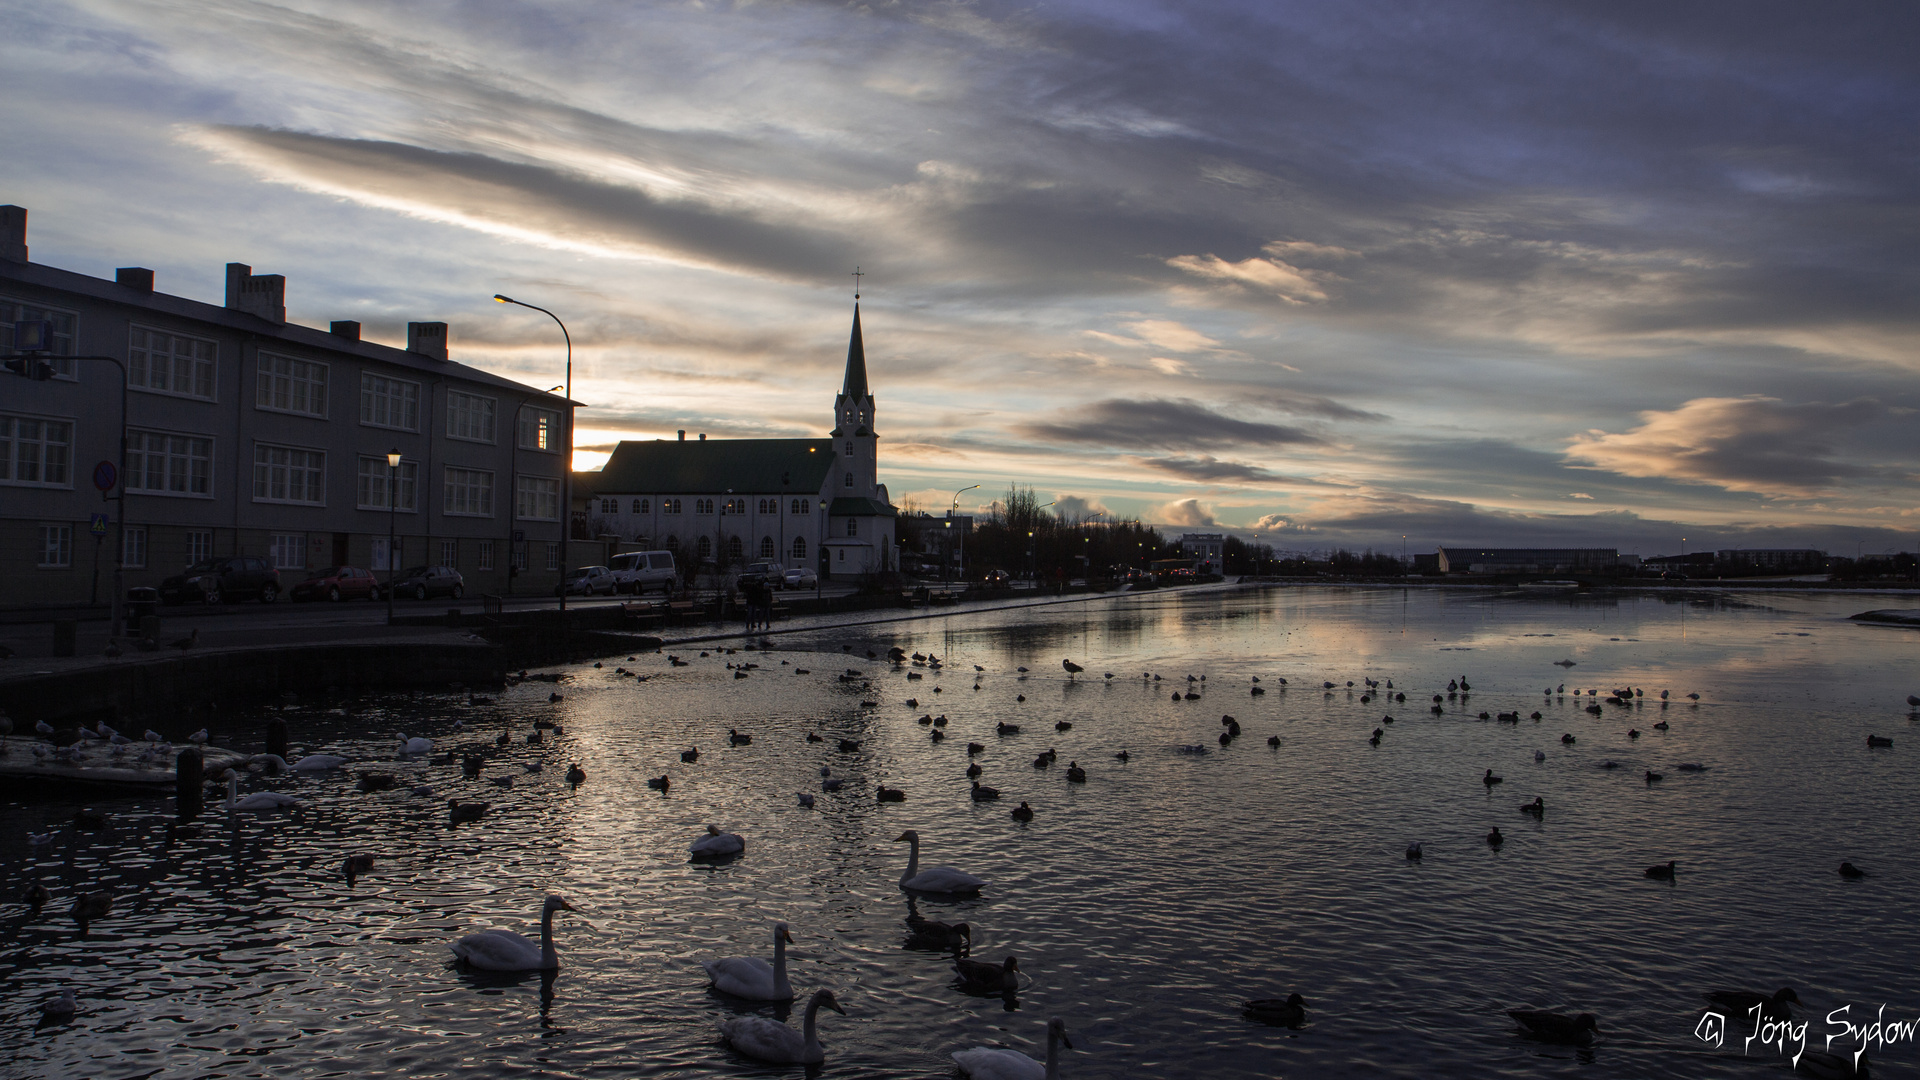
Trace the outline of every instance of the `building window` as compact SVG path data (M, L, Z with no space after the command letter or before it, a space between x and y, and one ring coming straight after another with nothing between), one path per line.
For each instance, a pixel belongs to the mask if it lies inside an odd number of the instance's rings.
M855 444L849 440L846 444L845 454L850 458L854 456L855 452Z
M186 564L190 566L201 561L212 558L213 554L213 534L211 530L189 530L185 533L186 557Z
M797 565L803 565L807 555L807 545L803 537L795 537L792 546L792 557Z
M844 473L844 482L843 486L850 489L854 487L854 474L850 472Z
M637 515L650 513L650 500L643 498L637 498L632 500L631 509L632 513Z
M40 526L40 546L37 566L41 568L70 568L72 563L72 526L65 524Z
M490 443L495 442L495 400L487 397L450 390L447 396L447 434L449 438Z
M534 408L521 408L518 424L517 446L522 449L552 451L557 448L557 432L558 412Z
M320 451L255 443L253 501L324 505L324 479L325 453Z
M743 556L743 547L741 539L739 536L728 537L727 546L727 554L730 559L735 560L740 560Z
M443 513L456 516L491 517L494 474L489 471L449 467L444 471Z
M790 513L794 515L810 515L813 501L809 498L796 498L791 500L790 507Z
M681 499L663 499L661 506L662 513L677 515L682 512Z
M758 505L758 513L762 515L772 514L777 512L777 499L760 499Z
M845 561L846 548L841 548L837 550L837 557L839 561Z
M478 540L477 562L476 568L481 571L491 571L495 569L494 562L494 540Z
M328 369L326 365L262 352L257 359L257 408L325 418L327 409L327 379Z
M29 485L71 487L71 460L72 422L0 415L0 482Z
M127 465L124 483L127 490L190 496L211 497L211 439L192 435L134 430L128 433Z
M153 391L210 400L215 398L215 364L217 349L215 342L134 326L131 330L127 377L130 386Z
M664 544L665 550L672 552L678 552L680 545L677 536L670 534L666 539Z
M771 536L762 538L760 546L760 558L765 559L772 559L776 553L776 546L774 541Z
M742 498L732 498L725 502L722 512L729 515L746 515L746 500Z
M303 570L306 564L306 534L272 534L270 541L270 560L276 570Z
M850 517L847 521L846 534L849 538L858 536L858 520Z
M373 510L388 510L390 476L397 495L397 504L392 510L411 513L417 510L416 492L419 466L417 462L402 461L397 468L391 470L385 457L363 457L358 458L356 506L360 509Z
M122 542L121 565L126 568L143 569L147 566L147 528L143 526L122 526Z
M711 538L703 535L699 537L696 546L696 557L703 561L710 559L712 555L713 547Z
M363 372L361 383L360 422L364 425L411 431L417 431L419 384Z
M76 363L73 358L76 318L74 314L16 301L0 299L0 355L12 355L16 353L13 324L17 321L46 321L52 323L51 355L41 354L38 358L53 368L57 378L72 379L77 377Z
M551 571L559 571L561 563L561 545L556 542L547 542L546 547L546 570Z
M609 515L617 515L619 512L619 504L617 499L609 498L601 499L601 513Z
M458 567L458 540L449 539L441 541L441 552L440 565L450 567Z
M559 521L559 480L547 477L519 476L517 481L516 502L516 517L524 520Z
M371 569L376 570L398 571L402 566L402 560L404 553L404 537L398 537L391 541L386 537L375 537L372 542Z
M694 513L702 515L709 515L714 513L714 500L710 499L697 499Z

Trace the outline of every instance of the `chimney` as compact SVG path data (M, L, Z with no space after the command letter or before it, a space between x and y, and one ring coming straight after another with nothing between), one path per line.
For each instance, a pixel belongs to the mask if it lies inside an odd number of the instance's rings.
M335 320L330 323L330 334L352 341L359 341L361 337L361 323L357 321Z
M0 206L0 260L24 263L29 261L26 234L28 210L24 207L13 205Z
M252 314L272 322L283 323L287 320L284 303L285 277L280 275L254 275L247 264L228 263L227 270L226 308Z
M154 270L137 267L116 268L116 283L143 292L152 292L154 288Z
M445 362L448 358L448 325L443 322L409 322L408 327L408 340L407 351L423 355Z
M699 441L705 442L707 438L706 433L700 433L698 437Z
M678 429L678 441L683 442L685 441L686 431L683 429Z

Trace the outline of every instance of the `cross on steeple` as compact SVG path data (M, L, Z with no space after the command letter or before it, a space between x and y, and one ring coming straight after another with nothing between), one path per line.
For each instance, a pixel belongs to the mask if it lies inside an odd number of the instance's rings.
M864 276L857 265L855 270L852 274L856 279L856 290L854 296L856 300L860 299L860 278Z

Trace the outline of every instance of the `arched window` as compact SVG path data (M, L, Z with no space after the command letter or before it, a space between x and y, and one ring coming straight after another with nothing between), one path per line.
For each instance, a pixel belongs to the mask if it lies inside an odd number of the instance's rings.
M803 564L807 556L807 545L803 537L795 537L792 546L792 557L797 565Z
M618 500L613 498L601 499L601 512L604 514L618 514Z
M774 513L777 506L777 500L771 499L761 499L758 503L758 512L763 515Z
M854 488L854 474L848 471L844 476L844 487L849 488Z
M662 513L677 515L682 512L682 504L680 499L664 499L662 505Z
M854 537L858 536L858 519L850 517L847 521L846 535L850 537Z
M769 536L762 539L760 546L760 558L765 559L772 559L776 553L776 548L774 540Z
M698 540L696 548L697 555L699 559L704 560L709 559L712 554L712 541L710 537L702 535Z
M727 554L730 559L739 560L743 555L743 546L739 536L728 537L727 548Z
M637 514L645 514L650 513L650 500L643 498L633 499L632 506L632 513Z
M678 552L680 545L677 536L670 534L666 539L664 545L665 549L671 552Z
M697 499L696 503L695 514L709 515L714 513L714 500L709 498L705 499Z
M812 501L808 498L796 498L791 500L790 511L792 515L809 515L811 510Z

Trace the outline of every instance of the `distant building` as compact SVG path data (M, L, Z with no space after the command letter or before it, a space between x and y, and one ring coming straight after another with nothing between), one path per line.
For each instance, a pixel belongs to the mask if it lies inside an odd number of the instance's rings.
M1615 572L1621 564L1617 549L1473 549L1440 547L1435 554L1440 573L1521 574L1591 574Z
M1724 549L1714 552L1714 563L1732 573L1745 572L1771 572L1786 573L1823 571L1827 569L1828 555L1823 551L1812 549Z
M1440 572L1437 553L1413 554L1411 569L1414 574L1428 574Z
M1182 536L1180 542L1183 557L1192 559L1195 572L1201 574L1220 573L1224 565L1224 551L1225 535L1220 533L1189 533Z

